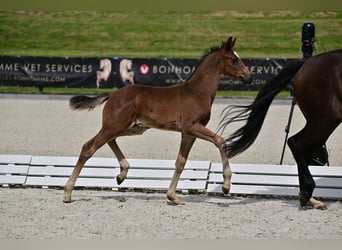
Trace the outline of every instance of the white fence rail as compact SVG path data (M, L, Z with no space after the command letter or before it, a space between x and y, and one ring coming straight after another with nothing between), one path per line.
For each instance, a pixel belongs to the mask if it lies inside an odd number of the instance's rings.
M174 172L174 160L141 159L128 159L131 166L126 180L119 186L116 181L116 177L120 170L119 162L114 158L91 158L83 168L76 183L76 187L95 188L116 188L162 190L167 189ZM23 155L0 155L0 185L7 187L14 185L48 187L63 187L71 173L78 157L54 157ZM230 164L233 173L230 194L297 196L299 191L298 179L296 166L290 165L233 164ZM178 186L178 190L204 192L210 194L222 194L221 188L223 181L221 164L207 161L188 161L182 174ZM311 172L316 182L316 188L313 194L317 197L342 199L342 167L310 166Z

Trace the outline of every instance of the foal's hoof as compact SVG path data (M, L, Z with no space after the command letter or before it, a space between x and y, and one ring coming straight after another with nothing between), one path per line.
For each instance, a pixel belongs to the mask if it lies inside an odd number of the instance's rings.
M69 195L64 195L63 202L66 203L71 203L71 196Z
M226 187L222 186L222 191L224 194L228 194L230 189Z
M124 180L125 179L121 179L119 176L119 174L116 178L117 184L120 185Z
M181 205L185 205L185 202L177 198L173 199L169 199L168 202L169 205L175 205L173 206Z
M169 193L171 194L167 194L167 197L169 201L168 202L169 205L185 205L185 202L178 198L174 193Z

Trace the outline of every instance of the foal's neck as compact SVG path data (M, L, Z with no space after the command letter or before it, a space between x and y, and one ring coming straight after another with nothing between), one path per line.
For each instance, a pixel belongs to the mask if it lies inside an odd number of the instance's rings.
M215 96L220 78L222 77L220 73L221 61L221 56L219 51L217 51L212 53L205 57L197 67L194 72L192 76L185 83L193 89L199 92L204 93L207 95Z

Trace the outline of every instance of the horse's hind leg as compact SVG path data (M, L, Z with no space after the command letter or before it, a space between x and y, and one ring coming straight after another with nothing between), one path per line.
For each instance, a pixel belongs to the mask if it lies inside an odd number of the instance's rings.
M309 205L310 198L312 197L312 194L315 187L315 182L312 176L308 167L308 160L306 155L305 152L300 145L300 140L299 138L301 133L299 133L294 136L290 137L288 140L288 145L291 150L297 164L300 191L299 196L300 206L305 207Z
M76 165L64 188L64 197L63 201L66 203L70 203L71 201L71 194L74 187L77 179L84 165L89 158L101 147L108 141L108 135L101 129L99 133L94 137L83 145L81 152Z
M189 153L194 143L196 138L191 136L186 135L182 133L181 145L180 148L179 152L175 165L175 169L174 174L167 192L167 196L168 198L173 204L178 205L184 205L184 202L176 196L176 188L182 172L186 163Z
M120 173L117 177L117 182L119 185L124 181L127 176L127 175L129 168L130 167L128 162L118 146L115 139L109 141L108 144L116 156L119 162L120 166Z
M331 126L328 126L329 122L324 120L326 126L320 126L317 122L315 127L314 125L309 126L308 123L300 132L293 136L289 138L288 143L297 164L299 181L300 190L299 197L300 205L303 207L311 206L311 207L319 209L327 209L326 205L322 202L315 200L312 196L315 186L315 182L312 176L308 167L310 159L312 158L315 152L320 149L330 135L337 126L335 123L331 123ZM324 127L326 129L321 129Z

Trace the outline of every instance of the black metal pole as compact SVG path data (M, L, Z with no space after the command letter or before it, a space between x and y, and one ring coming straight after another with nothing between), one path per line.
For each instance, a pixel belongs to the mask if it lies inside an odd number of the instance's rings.
M285 133L286 133L284 142L282 152L280 161L280 165L282 165L283 161L284 154L287 142L288 136L289 133L292 120L294 109L296 102L295 96L293 95L291 106L288 122L286 127L285 128Z

